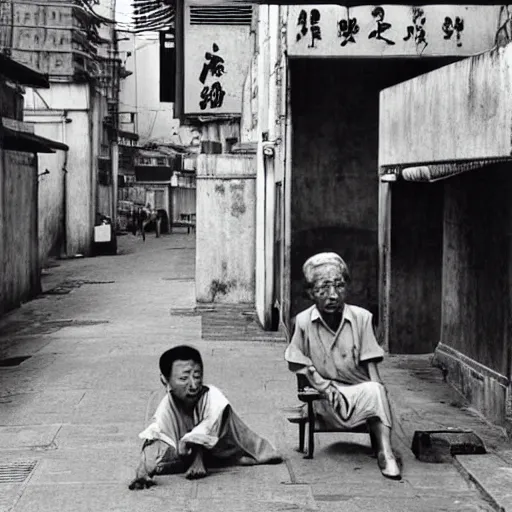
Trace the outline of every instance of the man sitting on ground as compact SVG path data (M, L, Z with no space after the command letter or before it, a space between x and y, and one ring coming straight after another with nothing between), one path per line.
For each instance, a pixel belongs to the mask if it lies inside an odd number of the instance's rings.
M138 436L144 440L140 462L136 472L136 476L129 486L130 490L148 488L156 483L151 479L155 475L178 473L186 471L185 475L189 480L207 476L207 467L220 462L242 465L271 464L282 462L282 459L269 442L254 432L238 417L221 391L215 387L203 385L203 363L200 353L194 348L182 344L167 351L160 358L161 380L167 391L166 395L159 404L150 426Z
M392 479L401 479L400 471L391 446L392 419L386 390L381 380L377 365L383 358L384 352L375 339L372 323L372 314L365 309L345 303L350 277L348 267L340 256L334 253L320 253L308 259L302 267L309 294L315 305L298 314L292 339L285 352L285 357L291 371L305 375L312 386L323 395L325 400L314 401L315 415L319 424L324 428L349 429L367 423L377 444L377 459L382 475Z

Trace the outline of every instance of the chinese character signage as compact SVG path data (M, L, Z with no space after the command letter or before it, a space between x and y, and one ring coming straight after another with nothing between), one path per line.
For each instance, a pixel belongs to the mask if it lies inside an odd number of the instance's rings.
M288 55L293 56L318 56L322 57L359 56L466 56L493 48L500 15L500 6L475 6L453 5L415 6L381 4L352 7L333 5L300 5L290 6L288 21Z
M189 10L185 9L184 62L184 113L198 115L227 114L241 114L242 108L242 97L244 82L250 65L252 54L250 31L250 25L191 24Z

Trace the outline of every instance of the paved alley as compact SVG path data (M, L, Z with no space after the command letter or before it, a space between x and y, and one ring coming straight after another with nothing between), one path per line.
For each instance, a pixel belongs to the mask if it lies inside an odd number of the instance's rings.
M259 332L249 308L235 308L215 325L215 311L203 316L195 308L194 271L195 254L194 235L182 233L145 240L128 235L119 238L120 255L57 261L43 275L43 295L0 320L0 402L0 512L220 511L233 512L316 511L323 512L382 511L487 511L494 510L474 485L462 477L455 464L427 464L416 461L410 450L410 434L422 421L436 426L445 421L462 422L486 431L498 449L504 442L499 431L493 430L467 411L446 402L446 387L424 358L416 358L412 372L402 357L391 357L382 371L395 401L401 425L396 434L404 464L403 481L395 482L383 479L370 453L368 436L356 434L319 434L314 460L305 460L297 450L297 426L286 421L286 409L296 405L296 382L283 361L284 342L279 335ZM134 474L141 444L137 435L144 428L163 392L158 373L158 356L171 345L180 343L192 344L201 350L205 361L205 381L221 387L238 413L252 428L272 441L286 457L286 463L277 466L235 467L214 470L206 480L188 481L181 475L156 477L158 485L146 491L132 492L127 487ZM429 399L428 389L436 390L435 403Z

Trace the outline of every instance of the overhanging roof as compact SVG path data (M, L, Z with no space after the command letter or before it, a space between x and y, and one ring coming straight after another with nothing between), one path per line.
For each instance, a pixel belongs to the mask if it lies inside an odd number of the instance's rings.
M2 149L14 151L37 153L55 153L55 150L69 151L69 147L66 144L39 136L32 132L26 123L21 122L5 118L0 118L0 142Z
M191 0L187 2L191 5L200 5L204 6L228 4L230 3L245 4L291 5L337 5L349 7L374 5L378 5L368 1L349 0L336 2L335 1L315 0L257 0L253 1L243 0L231 0L227 1L217 0ZM419 6L442 5L458 5L459 2L442 0L430 1L401 1L385 0L381 5L402 5ZM473 0L460 2L460 5L506 5L502 2L493 2L474 1ZM175 5L176 0L168 0L168 4Z
M29 67L14 60L0 52L0 74L13 81L22 85L35 88L49 88L50 86L48 76L30 68Z
M395 173L410 181L431 182L495 163L510 161L512 153L512 43L484 53L467 58L383 90L380 95L379 138L379 166L381 174Z
M381 169L381 177L382 181L396 181L399 177L405 181L420 183L432 183L450 178L469 171L477 170L490 165L504 163L512 163L512 157L504 157L502 158L496 158L478 159L445 163L439 163L411 166ZM389 179L390 174L394 179Z

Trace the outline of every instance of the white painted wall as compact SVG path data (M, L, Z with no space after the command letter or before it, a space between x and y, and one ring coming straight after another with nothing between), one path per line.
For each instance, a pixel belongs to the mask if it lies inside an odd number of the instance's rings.
M124 125L124 129L128 131L132 130L139 134L141 145L149 140L180 143L179 131L179 120L173 118L173 103L160 103L159 98L160 64L158 34L138 35L121 32L119 37L124 40L119 41L120 56L125 64L127 70L134 73L122 81L120 96L120 112L136 112L135 125Z
M200 154L198 158L197 183L196 281L196 298L198 302L249 303L254 302L255 256L255 163L253 156L227 155L214 155Z
M46 123L49 117L62 116L64 112L70 121L66 125L65 143L69 146L67 165L66 217L67 235L67 255L73 255L79 253L88 254L91 247L96 197L96 184L97 164L93 158L91 145L93 138L91 127L92 104L89 84L53 83L51 89L35 91L29 88L25 96L25 117L26 121L35 123L35 132L43 135L50 129ZM55 175L53 181L49 180L41 189L40 201L50 208L43 215L50 215L52 209L57 209L57 203L61 203L60 190L61 184ZM60 165L59 156L44 156L41 162L57 170Z
M446 160L488 158L509 156L512 151L511 137L512 101L512 44L444 67L381 91L380 98L379 166L425 162L433 162Z

